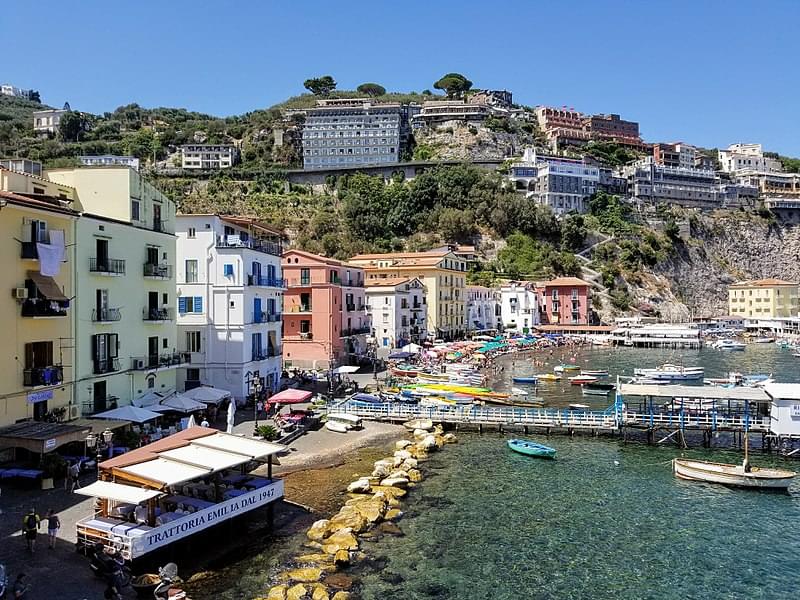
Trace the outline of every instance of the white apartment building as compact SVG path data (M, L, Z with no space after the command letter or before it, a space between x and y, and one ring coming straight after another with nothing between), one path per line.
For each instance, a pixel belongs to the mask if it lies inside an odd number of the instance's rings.
M177 216L177 254L178 338L181 351L190 353L192 363L178 383L179 391L203 384L227 390L240 401L255 391L255 382L259 380L264 391L276 391L279 384L282 364L282 304L285 285L281 270L282 232L251 219L207 214L192 214Z
M39 134L56 133L59 127L61 117L69 111L60 109L47 109L49 110L33 111L33 125L35 133Z
M0 95L10 96L14 97L18 97L29 98L33 90L28 90L20 88L10 84L2 84L0 87Z
M420 343L427 338L427 307L425 286L418 277L398 277L375 280L368 280L365 285L368 309L371 316L375 339L379 348L389 349L401 347L411 342Z
M127 166L132 168L137 171L139 170L140 162L138 158L131 156L103 155L96 155L94 156L80 156L78 159L81 165L88 166Z
M222 144L217 145L209 144L187 144L180 147L181 155L181 165L183 169L211 170L229 168L236 164L238 157L238 150L234 145Z
M782 165L777 159L769 158L764 156L761 144L748 144L739 143L732 144L725 150L718 151L718 156L722 171L728 173L738 173L744 171L777 172L782 171Z
M502 323L505 330L514 330L519 333L529 333L532 327L539 325L540 321L539 314L539 301L535 285L529 282L510 282L500 286L500 310Z
M466 328L468 333L475 333L490 330L499 330L498 324L499 318L499 305L496 290L482 286L466 286L465 318Z

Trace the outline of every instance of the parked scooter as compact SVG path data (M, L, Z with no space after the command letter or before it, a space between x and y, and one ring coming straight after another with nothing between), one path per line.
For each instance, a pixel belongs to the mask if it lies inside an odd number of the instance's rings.
M115 550L109 552L103 543L96 543L90 552L90 568L97 576L105 580L111 586L120 590L130 584L131 574L129 568L125 565L125 561L121 554Z
M174 563L168 563L159 569L159 576L161 580L154 590L154 598L157 600L188 600L185 592L179 589L173 588L173 582L178 579L178 566Z

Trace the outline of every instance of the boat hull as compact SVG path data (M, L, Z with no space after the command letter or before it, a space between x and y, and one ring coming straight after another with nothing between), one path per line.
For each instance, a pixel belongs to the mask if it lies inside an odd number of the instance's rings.
M538 381L536 377L513 377L513 382L516 383L521 383L534 384Z
M777 469L765 469L753 467L750 472L745 472L742 465L733 465L706 461L677 459L672 460L674 474L681 479L706 482L739 487L762 489L787 489L797 474L793 472Z
M523 440L514 439L512 440L508 440L507 445L513 451L523 455L541 458L555 458L556 454L556 449L539 444L534 442L530 442Z

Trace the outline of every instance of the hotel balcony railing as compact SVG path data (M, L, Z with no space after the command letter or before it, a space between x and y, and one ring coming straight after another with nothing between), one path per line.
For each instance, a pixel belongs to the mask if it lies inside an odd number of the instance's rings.
M415 310L414 311L423 309L423 305L418 303L411 305L411 310Z
M82 415L89 415L117 408L119 403L119 396L108 395L103 398L97 398L89 400L84 400L82 403Z
M289 312L296 313L301 313L312 312L312 303L304 303L306 304L301 304L289 307Z
M152 226L153 231L160 232L167 232L166 223L166 221L158 219L153 219L153 228Z
M268 358L266 349L253 349L251 356L251 361L260 361Z
M121 312L119 308L106 308L102 309L92 309L92 322L113 322L121 320Z
M281 278L269 277L254 275L248 275L248 286L269 287L286 288L286 279Z
M356 305L353 303L347 303L346 306L346 310L350 312L355 311L356 309Z
M63 383L63 368L59 365L51 365L53 366L40 367L25 369L23 373L24 381L24 386L38 386L57 385Z
M69 302L47 300L49 299L27 299L23 301L22 306L21 317L28 317L39 318L48 317L63 317L68 315L67 311L69 307Z
M172 265L168 265L151 263L144 263L143 268L143 276L146 277L162 279L170 279L172 276Z
M313 336L312 332L308 331L310 332L299 332L299 336L301 340L312 340Z
M253 314L252 323L258 324L263 323L271 323L280 322L282 317L281 313L255 312Z
M218 236L216 246L222 248L246 248L272 255L280 257L283 253L283 246L279 243L272 242L258 239L250 239L242 240L240 235Z
M170 321L174 320L174 310L171 308L143 308L143 321L159 322Z
M132 370L143 370L175 366L183 364L187 364L191 362L191 356L189 352L168 352L170 353L152 354L141 357L132 357Z
M93 362L93 373L96 374L112 373L113 372L119 371L120 367L118 358L111 358L107 359L95 359Z
M90 257L89 262L89 271L93 273L97 273L115 275L124 275L125 271L126 261L123 259L111 259L99 260L93 257Z
M371 332L371 327L366 326L364 327L345 329L341 330L341 337L348 337L363 334L367 334Z

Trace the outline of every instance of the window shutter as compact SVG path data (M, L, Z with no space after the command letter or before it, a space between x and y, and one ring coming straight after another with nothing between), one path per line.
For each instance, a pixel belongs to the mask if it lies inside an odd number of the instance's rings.
M194 312L198 313L202 313L203 312L202 301L202 297L198 296L199 297L194 297Z
M108 339L108 354L110 358L118 358L118 334L109 334Z
M179 313L184 314L187 312L187 298L185 297L180 297L178 300L178 307Z
M94 361L98 361L98 335L92 335L91 337L92 349L92 356Z

